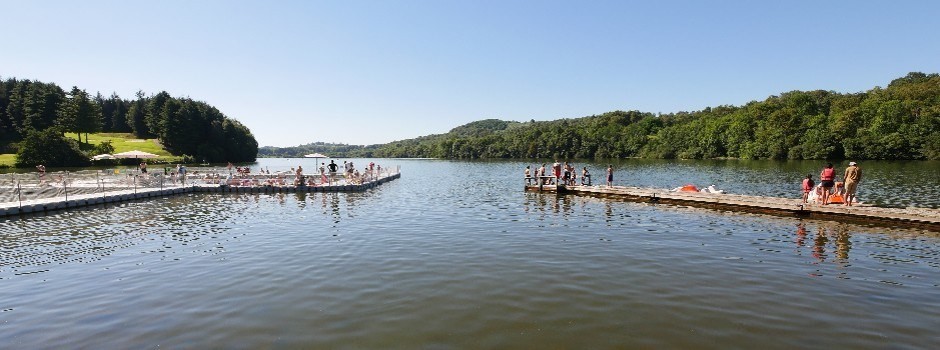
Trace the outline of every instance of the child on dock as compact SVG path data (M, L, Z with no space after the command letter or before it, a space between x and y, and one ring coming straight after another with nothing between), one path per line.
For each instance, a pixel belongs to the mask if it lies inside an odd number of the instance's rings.
M802 199L802 204L808 204L808 199L810 192L814 189L815 185L814 181L812 179L812 175L808 173L802 183L802 192L803 190Z

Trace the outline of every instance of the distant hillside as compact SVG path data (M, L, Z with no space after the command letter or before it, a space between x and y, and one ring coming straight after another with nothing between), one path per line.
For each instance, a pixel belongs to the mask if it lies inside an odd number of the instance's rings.
M283 147L263 146L258 149L258 157L263 158L297 158L302 157L306 154L319 153L327 155L331 157L343 158L356 157L362 156L367 150L376 148L378 146L366 146L317 142L291 147Z
M372 145L368 146L316 142L292 147L277 147L269 146L259 147L258 157L298 158L306 154L319 153L338 158L359 157L373 157L375 152L386 145ZM431 140L441 137L483 137L516 125L522 125L518 122L504 121L493 119L487 119L469 123L455 128L446 134L425 136L413 140Z
M334 150L312 147L305 149L338 156L401 157L423 157L457 159L502 158L571 158L594 159L635 157L701 159L720 158L773 159L940 159L940 75L914 72L890 82L886 88L876 87L861 93L840 93L822 90L786 92L740 106L715 106L698 111L663 114L635 111L616 111L579 118L548 121L515 122L487 119L457 127L445 134L431 135L374 146L343 146Z

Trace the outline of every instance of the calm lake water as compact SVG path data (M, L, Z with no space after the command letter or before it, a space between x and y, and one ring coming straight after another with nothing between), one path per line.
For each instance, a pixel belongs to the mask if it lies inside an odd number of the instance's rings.
M521 173L526 163L382 159L381 165L402 165L402 177L366 193L306 194L201 194L0 220L0 348L501 348L781 348L933 348L940 340L940 234L926 231L894 229L593 198L522 192ZM798 196L799 178L822 168L818 162L668 161L631 160L617 163L616 184L671 188L686 184L713 185L734 193ZM863 201L895 206L937 207L940 202L940 162L865 162L860 196ZM262 159L259 164L274 170L299 165L312 170L313 160ZM596 183L605 164L591 164Z

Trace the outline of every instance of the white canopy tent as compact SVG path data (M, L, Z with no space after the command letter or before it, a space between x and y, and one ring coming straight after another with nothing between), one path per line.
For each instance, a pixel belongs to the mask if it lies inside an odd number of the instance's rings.
M137 150L130 151L119 153L113 155L114 158L132 158L139 159L156 158L160 156L150 153Z

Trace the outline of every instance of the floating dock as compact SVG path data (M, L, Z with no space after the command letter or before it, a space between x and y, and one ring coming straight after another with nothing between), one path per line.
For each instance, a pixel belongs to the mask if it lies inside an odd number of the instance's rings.
M389 181L400 178L401 173L395 173L370 181L359 184L353 184L310 186L233 186L214 184L194 184L187 186L160 188L141 188L72 195L13 202L0 203L0 218L35 213L123 202L156 197L165 197L175 195L194 193L283 193L342 192L362 192L376 187Z
M674 192L662 189L656 189L618 186L538 185L525 185L525 191L556 193L560 195L570 194L592 196L640 202L709 208L720 210L737 211L826 220L833 220L861 224L896 227L912 227L940 231L940 210L924 208L886 208L867 205L845 206L841 204L820 205L816 204L803 204L801 199L694 192Z

